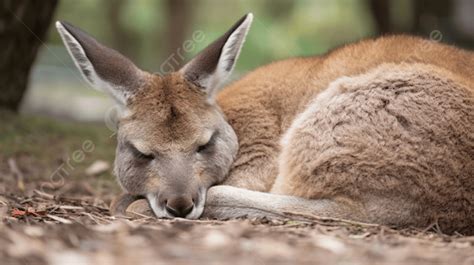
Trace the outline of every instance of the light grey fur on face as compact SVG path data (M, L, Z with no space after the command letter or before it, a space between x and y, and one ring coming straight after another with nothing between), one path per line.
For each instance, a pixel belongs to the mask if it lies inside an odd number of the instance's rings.
M213 43L179 72L162 77L142 72L129 60L117 52L100 44L93 38L81 30L65 22L57 22L57 28L71 57L85 79L91 86L109 93L125 111L121 118L118 133L118 143L114 171L123 190L135 196L146 196L158 217L167 217L172 206L164 209L172 200L177 204L192 203L193 209L187 216L191 218L198 218L203 210L207 188L224 180L235 157L238 147L237 136L214 101L216 89L232 72L253 18L251 13L242 18L223 36ZM153 112L158 115L171 109L170 122L164 122L162 126L168 128L157 128L152 120L136 113L137 106L144 102L134 102L136 98L143 98L146 92L149 96L152 89L164 97L153 100L151 108L142 112ZM180 106L199 105L210 112L205 115L199 115L188 112L182 116L186 122L181 123L180 130L188 130L193 133L181 142L173 138L176 132L173 123L176 119L177 112L184 113L175 104ZM197 152L198 146L206 143L193 142L196 135L205 135L208 130L215 135L211 149L203 152ZM191 97L188 102L184 99L167 101L167 95L175 93L179 89L186 90L186 95ZM208 97L200 102L200 98L191 92L198 86ZM161 107L156 107L159 100L163 101Z
M197 218L201 215L204 208L206 192L209 187L223 181L227 175L238 149L238 142L234 131L230 125L226 122L222 113L216 109L215 122L207 133L203 133L215 135L210 149L202 153L196 153L196 149L185 151L178 148L174 150L162 151L151 161L142 161L134 152L129 139L141 139L140 135L131 136L137 131L129 132L126 125L119 128L118 135L118 143L115 162L115 172L122 188L129 193L146 196L152 209L157 217L173 217L164 209L163 196L167 197L176 194L188 194L194 198L195 207L185 218ZM154 148L150 146L140 146L139 148L148 152ZM139 145L146 145L145 141Z
M138 115L130 115L138 118L133 121L122 123L118 133L118 145L115 164L117 177L124 190L132 194L146 195L153 210L158 217L168 217L165 207L170 201L171 197L181 196L180 200L193 201L195 207L190 215L197 218L202 212L206 190L211 186L220 183L225 179L234 160L238 149L238 141L235 133L214 101L215 89L231 74L252 21L253 15L249 13L236 23L227 33L212 44L176 74L171 74L160 79L162 86L162 91L160 100L164 101L161 107L151 104L150 108L156 108L157 113L169 111L169 117L158 127L150 120ZM180 96L166 102L168 95L174 93L183 82L178 76L183 76L186 81L195 85L184 87L187 93L197 88L208 96L203 102L193 102L194 104L205 105L207 114L202 116L181 109L175 104L189 108L190 102L177 102ZM208 148L203 151L198 151L200 145L207 146L202 139L205 135L213 135ZM184 139L175 139L175 134L182 134ZM174 132L177 130L188 130L193 133ZM142 161L145 156L152 157L149 161ZM181 121L180 126L176 125L179 115Z
M160 218L174 218L165 208L163 204L159 203L157 193L149 193L146 197L148 204L152 210L154 216ZM186 219L198 219L203 213L206 200L206 194L207 190L203 188L203 189L199 190L199 197L195 206L190 213L185 216Z

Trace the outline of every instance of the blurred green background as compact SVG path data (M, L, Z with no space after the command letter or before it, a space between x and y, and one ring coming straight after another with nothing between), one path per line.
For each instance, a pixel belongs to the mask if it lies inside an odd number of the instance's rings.
M101 42L125 54L143 69L154 72L160 71L160 65L172 54L176 54L185 40L192 40L193 33L199 31L204 34L203 40L195 41L195 49L182 54L187 58L177 62L182 64L223 33L245 13L254 12L255 19L236 67L232 80L263 64L288 57L321 54L337 46L367 37L393 33L407 33L430 37L430 33L436 30L441 32L443 42L456 44L466 48L473 47L473 1L465 0L449 1L395 0L391 1L377 0L241 0L106 0L61 0L58 5L53 19L69 21L94 36ZM83 82L62 44L55 28L51 26L33 69L29 89L23 101L21 111L29 113L40 113L70 119L90 121L102 121L104 113L112 104L106 97L90 88Z

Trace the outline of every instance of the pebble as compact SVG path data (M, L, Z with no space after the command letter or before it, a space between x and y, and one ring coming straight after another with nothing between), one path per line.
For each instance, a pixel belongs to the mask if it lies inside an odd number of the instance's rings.
M204 238L204 243L207 247L212 248L219 248L224 247L229 244L231 240L229 236L219 231L209 231L209 232Z

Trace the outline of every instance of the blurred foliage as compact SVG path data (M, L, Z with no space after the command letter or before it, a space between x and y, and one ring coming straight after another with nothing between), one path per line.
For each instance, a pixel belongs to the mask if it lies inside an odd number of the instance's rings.
M187 36L191 39L192 33L199 30L205 33L205 40L197 43L195 49L186 55L188 59L227 30L233 23L246 13L251 12L255 14L255 20L237 67L237 71L249 70L270 61L287 57L309 55L321 53L336 45L362 38L373 33L373 24L366 1L338 0L304 0L300 1L278 0L249 0L237 1L198 0L189 2L193 14L190 23L187 27ZM121 11L120 22L127 31L133 32L135 37L133 43L129 43L134 52L119 50L133 59L138 65L148 70L157 71L161 62L169 56L166 52L166 30L169 19L165 9L166 1L158 0L125 0L124 7ZM117 44L112 42L113 36L107 17L107 8L116 1L74 0L62 0L56 15L57 19L68 21L78 26L97 38L100 42L117 49ZM60 45L60 39L55 30L51 28L50 41L54 44Z
M297 56L306 56L322 54L338 46L361 39L386 34L401 33L416 34L428 39L434 30L441 32L443 42L470 49L474 46L474 1L469 0L197 0L61 0L54 19L68 21L92 35L100 42L117 50L131 59L142 69L152 72L160 72L160 66L166 65L166 59L172 56L179 59L178 65L182 65L229 29L241 17L250 11L256 16L230 82L257 67L276 60ZM82 120L101 121L108 102L97 100L102 94L93 92L80 75L66 51L55 28L50 27L49 39L40 54L30 79L30 89L23 101L23 110L30 113L39 113ZM193 40L193 34L199 32L205 37L194 41L191 49L184 51L184 41Z
M377 35L377 26L374 20L374 11L370 7L371 0L205 0L180 0L181 4L189 7L182 12L190 13L190 18L176 25L170 25L172 13L168 7L173 0L105 0L101 1L91 0L62 0L55 18L69 21L93 35L101 42L120 51L132 59L141 67L151 71L158 71L160 65L177 47L170 50L167 43L171 33L185 30L187 39L192 39L192 33L199 30L205 34L204 40L197 43L192 51L186 54L187 60L223 33L244 14L250 12L254 13L255 19L237 66L237 72L248 71L258 66L275 60L293 56L302 56L320 54L336 46L370 36ZM430 13L426 14L416 9L421 7L429 11L443 8L454 1L444 0L423 1L421 0L374 0L386 2L390 9L388 11L394 32L406 32L429 36L430 31L443 28L439 21L444 23L449 17L432 18ZM118 16L122 34L128 37L121 43L114 43L118 38L113 36L119 34L111 25L115 22L110 21L110 11L119 12ZM425 31L415 32L415 15L422 16ZM58 34L52 29L50 33L50 41L60 46Z

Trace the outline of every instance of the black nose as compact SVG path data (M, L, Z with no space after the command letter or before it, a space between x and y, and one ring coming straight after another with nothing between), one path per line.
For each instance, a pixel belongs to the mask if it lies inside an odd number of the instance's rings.
M166 202L165 208L169 214L175 217L185 217L192 211L194 207L194 203L192 199L191 198L181 197L173 197L175 198L168 199Z

